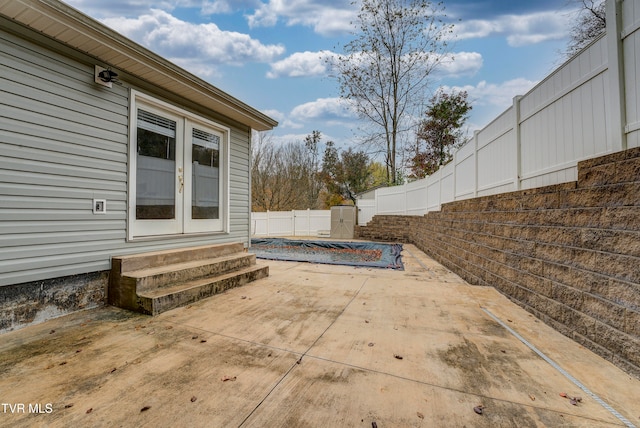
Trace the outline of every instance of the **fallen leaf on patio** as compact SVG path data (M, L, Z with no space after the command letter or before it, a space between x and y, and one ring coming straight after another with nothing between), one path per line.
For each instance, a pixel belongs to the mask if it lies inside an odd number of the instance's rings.
M562 397L567 398L567 394L563 392L562 391L559 395Z
M150 406L143 406L145 407L141 408L140 412L144 412L150 409L152 407Z
M197 397L193 396L192 396L190 400L191 402L195 402L197 399Z
M480 415L484 414L483 413L484 406L482 405L480 405L473 408L474 412Z
M369 323L370 321L369 320L365 320L365 323Z
M534 400L536 399L534 395L530 394L529 393L529 397L532 401L536 401Z
M90 414L93 410L93 408L89 408L86 412L86 414Z
M52 330L48 333L51 334L55 333L55 330Z
M68 364L67 363L67 361L62 361L64 362L59 363L60 366Z
M420 412L417 412L417 414L418 418L423 419L424 419L424 415Z
M192 337L193 341L194 340L198 338L198 337L199 336L195 335L193 336Z
M395 354L394 353L394 357L397 359L402 360L403 358L401 355Z
M369 347L373 347L374 345L374 343L369 343L368 345Z
M68 403L70 404L66 404L64 407L65 409L73 407L74 404L72 403Z
M205 343L208 341L203 339L199 342L201 343Z
M113 368L110 372L110 373L114 373L117 369L118 368Z
M242 298L243 300L247 298L246 296L241 296L241 300Z
M166 327L167 330L171 329L174 327L170 325Z
M571 398L570 400L570 404L575 405L573 406L577 406L577 400L575 398Z
M220 380L224 382L230 381L234 381L236 380L236 376L225 376Z

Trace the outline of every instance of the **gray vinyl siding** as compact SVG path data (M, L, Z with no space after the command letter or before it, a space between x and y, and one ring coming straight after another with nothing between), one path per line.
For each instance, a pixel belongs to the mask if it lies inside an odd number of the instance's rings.
M192 106L192 111L231 128L230 156L230 231L226 234L163 237L127 243L127 187L129 90L133 88L184 108L191 105L188 100L162 98L149 87L134 87L126 80L110 89L94 84L93 67L96 62L77 53L69 57L69 49L35 34L27 39L3 28L26 31L0 18L0 106L0 286L110 269L110 260L113 255L212 243L238 241L247 242L249 234L249 169L248 128ZM107 199L106 215L93 215L92 198Z

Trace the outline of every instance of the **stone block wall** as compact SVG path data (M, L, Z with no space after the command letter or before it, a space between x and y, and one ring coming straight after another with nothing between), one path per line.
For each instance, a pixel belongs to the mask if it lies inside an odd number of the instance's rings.
M492 286L548 324L640 379L640 148L579 162L579 181L570 183L454 202L443 205L442 210L422 216L376 216L366 227L357 227L356 234L361 239L408 242L412 243L472 284Z

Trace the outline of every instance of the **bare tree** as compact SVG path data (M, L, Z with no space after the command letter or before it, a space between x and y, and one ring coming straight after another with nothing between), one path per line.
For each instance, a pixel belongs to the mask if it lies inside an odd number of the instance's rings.
M410 130L413 118L418 115L428 93L429 78L434 69L447 57L447 36L453 32L453 25L443 23L444 8L441 2L436 4L425 0L362 0L357 22L357 32L355 38L344 47L345 54L334 59L334 69L340 85L341 97L351 102L361 119L365 119L369 141L376 140L384 146L388 183L395 184L398 178L396 157L402 134Z
M319 180L318 171L313 169L313 153L303 142L292 142L284 144L275 144L267 133L259 133L252 144L252 181L251 185L252 193L252 211L258 212L267 210L278 211L297 209L316 208L319 204L319 190L314 188L315 180Z
M309 181L307 195L307 207L312 209L319 208L321 204L320 195L323 185L320 175L320 169L319 146L322 136L321 132L315 129L313 132L305 137L305 147L307 150L309 158L309 170L310 168L308 179Z
M572 3L577 3L579 7L576 18L570 32L570 39L566 49L565 56L570 58L606 30L605 0L571 0Z

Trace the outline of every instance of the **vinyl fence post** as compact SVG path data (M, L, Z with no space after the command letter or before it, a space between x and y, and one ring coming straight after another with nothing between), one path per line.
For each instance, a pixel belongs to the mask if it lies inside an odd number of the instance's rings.
M474 197L478 196L479 183L478 162L478 137L480 132L479 130L475 130L473 135L474 147Z
M293 235L295 238L296 234L296 219L295 210L292 210L291 213L292 227Z
M520 120L520 102L523 97L519 95L513 98L514 130L515 157L514 174L514 190L521 190L521 168L522 163L521 156L521 143Z
M266 212L266 236L269 237L270 237L270 228L269 226L270 222L270 218L269 214L270 212L268 209Z
M407 197L407 183L404 183L403 185L404 197L404 215L406 215L408 214L408 210L407 208L408 204Z
M626 127L627 129L626 116L625 82L623 41L622 39L626 37L622 21L621 0L607 0L605 5L606 9L606 41L608 61L609 89L611 103L608 112L611 125L609 128L609 144L613 152L627 150Z

